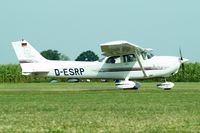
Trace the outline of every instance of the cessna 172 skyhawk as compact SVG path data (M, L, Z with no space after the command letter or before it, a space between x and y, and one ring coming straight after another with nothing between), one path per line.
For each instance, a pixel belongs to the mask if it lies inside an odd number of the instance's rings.
M180 66L188 60L181 57L161 56L155 56L151 53L151 49L145 49L133 44L126 41L117 41L101 44L100 45L102 52L105 57L101 60L92 62L80 61L61 61L47 60L29 44L26 40L21 40L23 41L12 42L15 51L21 66L23 75L49 76L52 77L77 78L88 78L111 79L118 79L118 82L115 83L117 88L127 89L128 88L138 89L140 86L139 82L130 81L130 79L145 79L158 77L165 78L175 74L178 72ZM170 89L175 85L171 82L166 82L166 81L157 86L164 89Z

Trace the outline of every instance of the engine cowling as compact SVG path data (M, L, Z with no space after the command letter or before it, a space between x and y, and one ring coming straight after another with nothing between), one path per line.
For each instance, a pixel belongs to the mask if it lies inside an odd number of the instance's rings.
M141 85L139 82L129 81L122 80L118 80L115 82L116 88L121 89L138 89Z

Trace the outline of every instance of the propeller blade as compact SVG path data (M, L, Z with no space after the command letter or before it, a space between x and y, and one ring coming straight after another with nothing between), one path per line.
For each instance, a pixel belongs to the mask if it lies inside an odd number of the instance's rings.
M182 61L183 60L182 51L180 47L179 48L180 60Z
M179 46L179 51L181 64L182 74L182 79L184 82L185 78L185 67L184 62L186 62L186 61L183 57L181 48Z

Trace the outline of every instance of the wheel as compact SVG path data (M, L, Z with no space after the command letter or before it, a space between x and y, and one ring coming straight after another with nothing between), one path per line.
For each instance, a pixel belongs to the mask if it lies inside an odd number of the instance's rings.
M138 90L140 88L135 87L131 88L134 90Z
M164 88L164 90L171 90L171 88Z

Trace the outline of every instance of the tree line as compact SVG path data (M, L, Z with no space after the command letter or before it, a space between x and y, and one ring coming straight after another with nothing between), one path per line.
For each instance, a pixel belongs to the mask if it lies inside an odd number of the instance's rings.
M25 76L21 75L21 68L19 64L9 64L5 65L0 65L0 83L21 83L38 82L49 82L55 79L55 78L43 77L27 76ZM168 78L167 79L168 81L179 82L184 82L182 81L189 82L200 82L200 63L189 63L185 64L185 69L184 76L182 75L183 73L181 68L178 73L175 75ZM147 81L159 81L162 79L157 78L155 79L151 79ZM67 79L62 79L56 78L57 79L61 81L65 81ZM95 81L99 81L101 80L97 80Z
M66 81L66 79L62 78L57 78L43 77L29 76L25 76L21 75L21 68L19 64L8 64L6 65L0 65L0 83L17 83L24 82L22 83L37 82L49 82L53 80ZM172 76L166 79L169 81L176 82L200 82L200 63L196 63L189 63L185 64L185 70L183 73L183 69L180 68L179 72L173 76ZM42 51L41 54L43 56L47 59L52 60L70 60L69 57L61 53L56 50L52 50L50 49L48 50ZM99 58L93 51L89 50L84 52L83 52L74 60L79 61L95 61L99 59ZM146 81L154 81L158 82L162 80L160 78L156 78L154 79L149 79ZM94 81L101 81L96 79L95 79Z
M41 55L47 59L52 60L70 60L69 57L61 53L60 53L56 50L49 49L49 50L42 51L41 54ZM99 59L99 58L93 51L89 50L86 51L81 53L75 60L78 61L95 61Z

